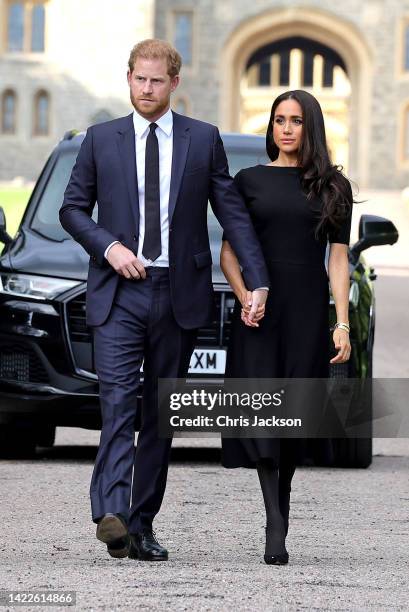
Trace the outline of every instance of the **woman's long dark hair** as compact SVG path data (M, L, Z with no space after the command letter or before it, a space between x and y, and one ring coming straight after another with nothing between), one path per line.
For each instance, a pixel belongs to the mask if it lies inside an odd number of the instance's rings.
M282 101L290 99L296 100L302 108L303 134L298 154L298 165L301 169L301 185L309 200L316 197L322 201L321 215L315 231L317 238L322 230L326 231L328 226L339 227L350 211L353 201L352 191L349 181L342 171L342 166L334 165L331 160L327 144L323 114L319 102L314 96L303 90L291 90L283 93L274 100L266 135L266 145L267 153L271 161L275 161L279 154L279 149L273 140L273 125L276 109Z

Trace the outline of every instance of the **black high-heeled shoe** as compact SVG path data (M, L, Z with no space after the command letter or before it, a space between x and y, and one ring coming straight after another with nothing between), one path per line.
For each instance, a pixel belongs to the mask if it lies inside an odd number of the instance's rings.
M264 559L265 563L269 565L283 565L288 564L289 559L289 555L285 547L285 543L278 547L281 550L275 554L270 554L264 553ZM266 550L272 547L268 544L269 531L271 535L274 532L275 539L277 536L277 531L276 527L268 526L265 528L266 534Z
M287 551L286 553L282 554L274 555L264 555L264 560L266 564L271 565L283 565L288 564L289 560L289 556Z

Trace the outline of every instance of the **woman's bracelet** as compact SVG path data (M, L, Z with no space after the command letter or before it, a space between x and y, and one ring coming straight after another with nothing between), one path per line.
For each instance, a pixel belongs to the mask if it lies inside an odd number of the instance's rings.
M333 331L338 328L341 329L345 330L348 333L350 333L350 328L349 324L340 322L342 323L337 323L333 326L332 331Z

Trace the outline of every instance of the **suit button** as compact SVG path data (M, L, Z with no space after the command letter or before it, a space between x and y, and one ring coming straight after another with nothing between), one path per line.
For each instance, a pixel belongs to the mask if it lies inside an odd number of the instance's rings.
M137 238L135 234L133 237L133 241L137 241Z
M96 261L96 257L94 256L93 256L90 258L94 261Z
M169 228L169 232L172 232L172 228Z

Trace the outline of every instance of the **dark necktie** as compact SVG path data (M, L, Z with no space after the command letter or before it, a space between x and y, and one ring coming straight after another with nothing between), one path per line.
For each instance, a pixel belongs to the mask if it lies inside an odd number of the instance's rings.
M160 189L159 166L159 149L157 137L155 131L157 127L157 123L151 123L149 127L150 130L146 141L145 164L145 232L142 253L145 258L154 261L158 258L161 253L161 237L160 214Z

